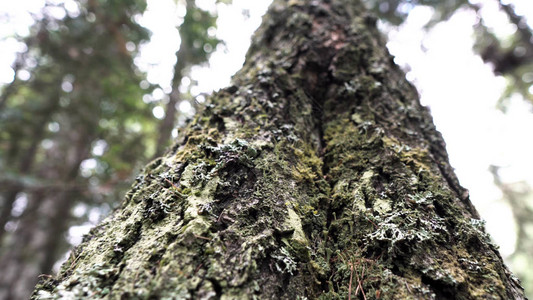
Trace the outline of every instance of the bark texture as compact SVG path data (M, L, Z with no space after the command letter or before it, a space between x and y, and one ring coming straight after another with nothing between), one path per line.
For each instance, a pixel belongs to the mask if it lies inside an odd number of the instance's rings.
M127 195L122 207L89 234L82 245L74 250L57 277L43 280L34 291L34 299L69 297L77 298L206 299L460 299L524 299L522 288L505 267L497 250L491 243L475 210L450 167L441 135L436 131L428 110L420 105L417 93L394 64L375 25L376 19L366 13L358 1L348 0L312 1L274 1L255 37L244 67L233 79L233 85L213 95L203 110L192 122L170 152L148 165Z

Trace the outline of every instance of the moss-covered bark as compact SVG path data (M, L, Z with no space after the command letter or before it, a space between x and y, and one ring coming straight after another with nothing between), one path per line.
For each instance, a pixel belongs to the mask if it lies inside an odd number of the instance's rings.
M375 19L364 12L361 3L351 0L309 1L275 1L255 37L243 69L234 77L233 85L213 95L203 110L192 122L170 152L150 164L139 177L119 210L92 231L81 246L74 250L58 276L40 282L33 298L72 298L263 299L442 299L524 299L519 283L506 269L496 248L490 242L465 190L460 186L449 164L442 137L435 129L428 111L420 105L416 92L392 61L375 26Z

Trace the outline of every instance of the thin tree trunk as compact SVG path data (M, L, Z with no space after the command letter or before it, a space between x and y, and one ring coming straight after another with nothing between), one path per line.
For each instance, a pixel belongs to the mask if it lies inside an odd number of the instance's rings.
M76 193L79 193L79 188L76 184L80 177L79 172L80 166L83 161L89 157L91 148L91 141L95 141L95 133L89 133L79 130L78 135L74 138L76 145L73 150L72 158L62 173L63 177L62 181L67 183L66 188L58 192L50 199L45 199L51 202L51 208L48 214L45 214L45 220L48 225L46 229L48 238L42 246L40 250L44 253L44 258L41 262L40 267L40 273L50 272L64 250L65 246L65 234L68 230L72 218L71 213L71 209L75 203Z
M172 138L172 131L175 127L176 114L177 110L176 106L179 103L181 96L180 88L183 77L187 68L190 67L190 55L192 46L187 43L188 39L184 39L182 35L180 47L176 54L177 61L174 67L174 73L171 85L172 90L169 96L169 101L166 106L165 113L165 117L159 125L159 135L156 146L156 151L154 155L155 159L163 154ZM186 2L188 13L191 13L193 4L188 1ZM191 34L186 32L180 32L180 34Z
M176 106L180 100L180 93L179 89L183 75L184 70L186 65L185 60L187 56L185 53L187 45L182 44L177 54L177 62L174 68L174 74L172 82L172 90L169 96L169 101L166 106L165 112L165 116L159 125L159 135L156 146L156 150L154 158L161 156L166 149L171 138L171 133L175 126L176 114L177 110Z
M17 78L17 77L25 59L25 53L18 53L12 68L14 72L14 78L12 82L5 86L0 94L0 112L3 112L5 106L7 102L11 95L15 92L17 88L20 84L20 82Z
M58 105L59 95L54 95L49 98L49 104L47 108L42 111L41 120L32 132L34 132L31 144L26 148L22 155L15 149L7 159L12 162L18 162L18 173L23 176L29 174L35 162L37 151L45 135L45 131L46 125L50 120ZM4 186L3 192L3 201L0 213L0 247L5 233L5 226L9 220L10 222L12 208L18 194L24 190L24 187L17 183L9 186ZM14 147L19 148L19 144Z
M0 269L5 270L4 276L0 276L0 299L27 299L31 294L32 288L37 281L40 274L51 272L54 264L65 251L65 234L70 224L71 218L70 212L75 198L74 192L78 189L76 183L81 162L88 157L93 136L78 130L71 141L74 145L70 149L71 153L65 152L63 165L56 165L53 170L44 170L45 177L51 179L48 173L57 173L61 176L55 180L66 183L58 188L44 187L27 193L28 201L28 207L17 221L17 229L6 238L0 253Z
M31 197L39 198L44 197L42 190L28 195L28 206L23 214L19 219L16 231L16 235L8 235L3 245L0 257L0 268L3 272L0 276L0 299L24 299L28 297L28 292L33 284L37 281L36 275L39 275L39 263L42 258L42 254L35 250L46 240L45 229L39 226L39 219L35 217L38 213L41 205L40 201L35 201Z
M17 186L12 186L7 188L3 193L2 206L0 212L0 244L2 243L4 235L6 231L5 227L8 222L11 218L11 214L13 207L14 202L15 204L16 197L21 190L21 188Z
M24 187L18 181L13 184L3 187L6 189L2 191L3 195L3 201L0 213L0 243L5 233L5 225L9 222L12 217L11 214L13 206L17 196L20 192L24 191ZM34 136L31 144L22 156L20 160L19 174L23 176L29 173L34 162L38 147L42 140L44 132L44 128L42 125L41 128L37 130L36 134Z
M491 244L465 191L459 184L449 164L442 137L435 129L428 111L420 105L416 92L393 63L375 26L375 19L367 14L359 2L351 0L310 1L277 0L271 7L255 37L244 67L234 78L232 86L213 95L205 108L182 134L181 139L167 155L152 162L139 177L119 210L92 231L81 246L75 250L56 278L42 281L35 291L33 298L88 297L95 298L252 299L524 299L523 291L504 265L495 247Z

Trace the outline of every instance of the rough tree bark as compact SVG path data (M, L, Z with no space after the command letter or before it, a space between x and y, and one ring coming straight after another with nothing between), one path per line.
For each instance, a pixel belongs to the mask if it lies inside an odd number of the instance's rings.
M375 26L376 20L365 12L361 3L353 0L280 0L273 3L254 39L244 67L233 79L233 85L215 94L182 135L171 151L149 164L128 193L122 207L90 233L80 247L75 249L57 277L44 279L36 288L33 298L86 297L94 298L243 299L436 299L525 299L520 285L505 267L495 246L491 244L477 213L450 167L442 138L433 125L428 110L420 105L416 91L393 62Z

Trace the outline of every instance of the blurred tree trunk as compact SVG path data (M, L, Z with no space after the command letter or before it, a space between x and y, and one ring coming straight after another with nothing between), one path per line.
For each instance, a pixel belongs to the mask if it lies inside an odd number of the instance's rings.
M528 205L528 201L531 201L531 196L533 192L532 188L525 182L505 183L501 178L499 172L500 167L492 165L489 169L493 176L495 185L501 190L504 201L508 202L515 220L516 228L516 235L515 250L510 256L511 265L515 273L520 276L523 287L528 291L532 290L533 286L533 274L528 270L533 270L533 233L528 228L533 228L533 209Z
M33 128L30 144L26 148L22 147L18 141L13 141L10 146L12 148L5 159L12 161L17 161L18 173L23 176L28 175L33 167L38 148L44 138L46 127L42 125L48 123L58 106L59 98L59 94L55 93L50 97L48 99L46 107L38 116L39 120ZM23 184L19 182L5 182L3 188L0 192L2 193L3 199L2 205L0 209L0 245L5 232L5 227L8 221L12 218L11 214L17 195L24 190Z
M179 88L183 77L183 73L186 67L187 49L189 46L182 42L179 50L176 55L177 59L177 62L174 68L174 73L171 85L172 89L169 98L165 111L165 116L159 125L158 136L154 158L162 155L166 149L172 136L172 131L175 127L175 123L177 110L176 106L178 105L181 97Z
M42 204L40 200L45 194L44 189L34 189L28 188L23 180L6 181L0 190L3 202L0 213L0 269L4 270L0 280L0 299L25 299L30 295L32 286L37 282L37 276L52 269L41 269L40 265L44 259L41 249L46 240L46 229L42 225L41 218L42 214L40 208ZM39 147L45 136L46 127L59 105L59 96L57 91L48 97L42 110L36 117L37 121L29 125L32 135L28 138L29 144L25 145L24 141L20 141L21 134L10 144L11 148L6 158L16 166L19 176L29 176L34 166ZM20 216L13 216L12 212L17 196L26 197L27 201L26 207ZM10 220L15 228L16 234L7 234L7 224ZM57 260L57 252L53 257Z
M199 65L208 61L210 53L203 48L207 45L214 49L222 41L208 34L209 29L216 28L216 15L198 8L194 0L185 0L186 12L183 23L179 26L180 40L180 47L176 54L177 62L174 67L174 73L171 84L172 89L165 109L165 116L158 126L158 137L155 152L153 158L161 156L167 148L172 138L172 131L176 126L177 105L182 101L188 101L183 98L180 90L182 79L188 75L192 66Z
M496 247L491 244L466 190L460 186L448 161L444 142L432 123L428 110L421 106L416 92L393 63L375 26L375 19L366 13L359 1L345 0L315 1L275 1L255 36L244 67L234 78L232 86L213 95L203 111L193 121L170 152L148 165L127 195L122 207L91 232L63 266L59 275L42 281L35 290L33 298L62 297L94 298L251 299L350 299L524 299L521 287L504 265Z
M61 173L62 178L60 180L64 185L53 193L52 197L45 197L39 201L47 204L46 211L42 211L46 224L45 229L47 234L47 238L42 245L39 250L44 253L44 257L39 263L41 273L45 273L52 269L53 265L57 262L59 255L65 253L66 249L63 241L68 231L72 217L71 212L72 207L77 203L71 199L75 199L76 195L83 191L77 183L81 180L79 172L81 163L89 157L91 148L91 141L95 140L96 132L88 133L81 128L76 131L72 139L76 144L61 153L67 153L67 157L63 171Z
M71 200L80 192L76 184L81 162L86 159L90 151L90 142L93 138L91 134L84 133L82 129L73 130L75 144L66 149L56 149L56 151L63 154L63 164L59 170L41 170L52 174L43 175L49 179L59 175L55 182L61 183L54 187L47 186L31 191L26 191L28 206L16 222L16 233L6 237L0 253L0 269L5 270L0 278L0 299L26 299L30 296L32 288L38 280L37 275L50 272L60 255L66 251L64 237L70 225L71 217L70 211L75 202Z
M37 281L36 276L42 273L39 267L39 261L42 257L41 253L37 251L46 239L44 228L40 226L39 220L35 217L39 215L39 209L40 203L31 198L43 197L43 191L38 191L28 196L28 204L24 214L18 219L17 235L8 235L4 241L0 258L0 267L2 271L0 278L0 298L5 299L23 299L28 296L28 292L31 288L31 285Z

